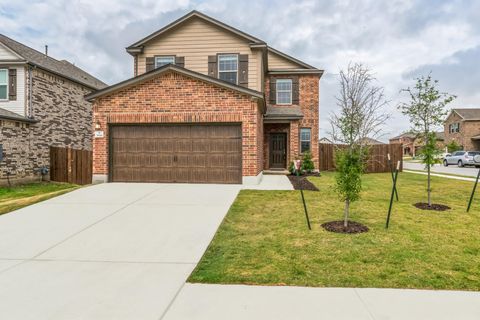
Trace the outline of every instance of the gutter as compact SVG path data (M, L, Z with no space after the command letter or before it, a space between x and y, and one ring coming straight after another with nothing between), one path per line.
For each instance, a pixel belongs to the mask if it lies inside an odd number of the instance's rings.
M10 116L0 115L0 119L16 121L20 122L31 123L31 124L39 122L39 120L26 118Z

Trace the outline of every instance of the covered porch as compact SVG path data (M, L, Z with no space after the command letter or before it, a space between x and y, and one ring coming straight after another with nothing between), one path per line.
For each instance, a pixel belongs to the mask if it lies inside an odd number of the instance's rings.
M264 125L263 129L264 139L264 169L274 171L283 171L288 169L289 163L294 160L299 156L299 136L300 120L304 117L299 106L278 107L268 106L264 119Z

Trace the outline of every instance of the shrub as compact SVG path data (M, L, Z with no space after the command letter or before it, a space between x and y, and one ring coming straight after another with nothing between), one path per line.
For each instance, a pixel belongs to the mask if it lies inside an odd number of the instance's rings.
M312 154L309 152L305 152L303 156L301 167L301 170L307 172L307 173L311 173L314 169L314 164L312 160Z

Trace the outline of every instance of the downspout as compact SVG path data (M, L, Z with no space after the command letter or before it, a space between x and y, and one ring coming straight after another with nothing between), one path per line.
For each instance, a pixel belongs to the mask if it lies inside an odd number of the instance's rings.
M29 79L28 84L29 82L28 93L28 117L33 119L33 110L32 103L33 97L32 99L33 85L32 66L29 66L28 71L28 75Z

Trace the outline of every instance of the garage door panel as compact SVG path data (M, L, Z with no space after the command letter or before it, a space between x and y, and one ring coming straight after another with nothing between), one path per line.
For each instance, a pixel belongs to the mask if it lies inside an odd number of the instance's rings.
M242 150L241 125L141 125L137 126L111 126L111 166L111 181L150 182L180 182L203 183L241 183Z
M190 139L178 139L175 143L174 151L179 152L192 152L192 140Z

